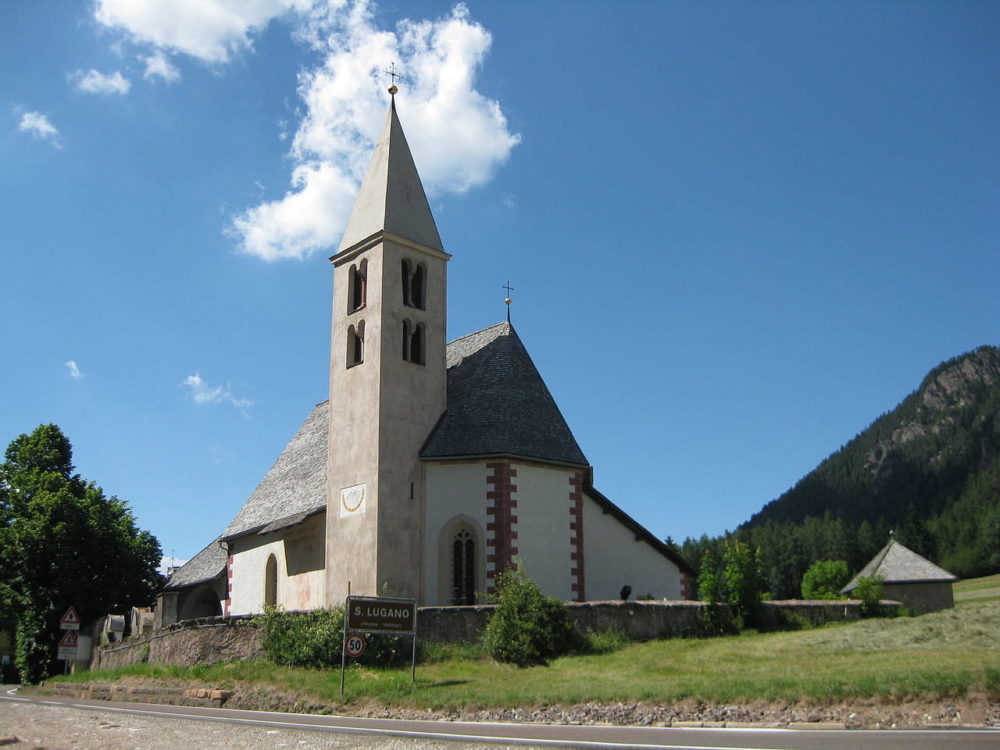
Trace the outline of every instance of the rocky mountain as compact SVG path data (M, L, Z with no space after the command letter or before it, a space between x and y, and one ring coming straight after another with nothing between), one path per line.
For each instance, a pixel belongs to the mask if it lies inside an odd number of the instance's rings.
M891 411L883 415L778 498L769 503L734 533L759 547L772 593L784 596L795 595L801 575L811 562L821 559L845 559L855 571L888 541L890 528L901 542L961 577L1000 572L1000 347L984 346L937 366L925 377L919 388ZM685 541L684 551L695 564L704 550L719 541L705 538Z
M941 510L970 477L989 468L1000 454L1000 348L985 346L937 366L925 378L919 389L840 449L780 497L766 505L744 525L748 528L771 521L800 521L809 516L821 516L828 510L838 517L853 521L885 519L902 523L910 506L927 511Z

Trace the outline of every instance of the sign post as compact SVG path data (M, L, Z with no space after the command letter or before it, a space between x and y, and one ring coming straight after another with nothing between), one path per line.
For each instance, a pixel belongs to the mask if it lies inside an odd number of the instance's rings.
M352 596L348 595L345 605L344 630L342 649L341 694L344 695L346 656L350 655L355 658L364 653L365 645L364 633L381 633L399 636L410 636L412 640L411 669L411 681L415 682L416 632L417 609L415 599ZM359 647L360 653L354 653Z
M59 640L57 658L68 662L76 659L78 652L78 634L76 630L67 630Z

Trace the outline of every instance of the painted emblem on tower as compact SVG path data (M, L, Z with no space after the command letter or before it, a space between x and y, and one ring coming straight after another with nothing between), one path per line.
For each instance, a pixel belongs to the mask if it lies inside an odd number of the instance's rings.
M364 513L365 509L366 491L366 484L360 484L354 486L342 489L340 493L340 509L339 516L343 518Z

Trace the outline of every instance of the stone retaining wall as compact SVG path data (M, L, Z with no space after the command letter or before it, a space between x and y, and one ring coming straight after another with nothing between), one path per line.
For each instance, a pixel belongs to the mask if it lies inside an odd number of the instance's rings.
M247 660L262 657L261 631L249 616L202 618L184 621L140 638L94 648L90 664L90 669L111 669L140 662L186 666L201 663ZM619 631L632 640L690 636L697 635L701 613L708 605L702 602L682 601L606 601L600 602L567 603L576 627L585 632ZM424 607L418 610L419 641L441 643L470 642L478 640L494 605L473 606ZM782 601L764 603L765 621L772 627L807 624L816 625L834 621L856 620L860 618L858 601Z
M93 648L90 669L112 669L131 664L143 662L189 666L196 664L248 660L262 656L261 631L248 616L226 618L222 617L200 618L175 624L140 638L131 638L123 643L107 645Z

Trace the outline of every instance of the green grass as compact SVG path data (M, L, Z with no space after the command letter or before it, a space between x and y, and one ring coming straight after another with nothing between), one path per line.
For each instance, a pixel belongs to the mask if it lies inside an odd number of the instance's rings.
M347 702L378 702L422 708L501 707L601 701L645 701L668 702L691 699L722 703L758 699L777 701L811 700L821 702L862 697L902 698L915 697L944 698L974 692L1000 693L1000 602L979 602L921 617L863 621L795 632L757 633L710 639L676 639L629 644L610 636L603 652L557 659L548 666L521 669L488 661L477 647L440 647L429 650L417 669L417 684L411 684L409 667L400 669L348 668ZM268 688L324 704L339 704L339 669L316 670L281 667L265 662L239 662L186 669L143 664L109 672L76 674L67 679L99 682L141 678L171 681L193 681L221 688L248 687Z
M1000 601L1000 574L962 581L954 584L953 589L956 605L962 605L971 602Z

